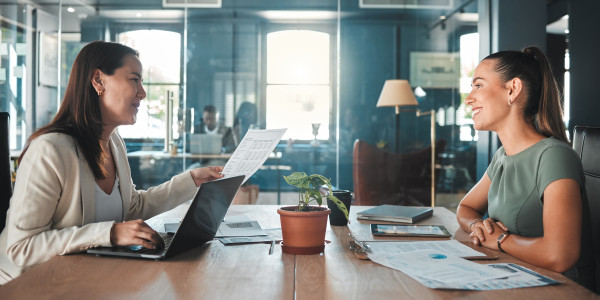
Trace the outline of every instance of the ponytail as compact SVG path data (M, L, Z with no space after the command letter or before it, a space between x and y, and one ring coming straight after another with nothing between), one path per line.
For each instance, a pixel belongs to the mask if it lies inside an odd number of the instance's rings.
M569 143L563 122L562 109L559 90L550 65L548 60L541 50L534 46L525 48L521 51L503 51L492 54L484 59L498 59L495 70L499 73L502 80L506 82L514 78L519 78L523 83L528 95L524 111L526 119L531 120L538 131L545 136L552 136L564 142Z

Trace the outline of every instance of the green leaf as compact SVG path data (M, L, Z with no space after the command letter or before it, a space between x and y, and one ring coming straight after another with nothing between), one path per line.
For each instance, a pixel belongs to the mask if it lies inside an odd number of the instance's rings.
M310 198L315 200L318 204L320 207L322 204L322 197L318 189L316 190L312 190L308 191L310 195Z
M310 188L309 184L308 179L309 178L307 174L303 172L295 172L288 176L283 176L286 182L291 185L297 187L301 189L306 189Z
M303 172L294 172L288 176L283 176L287 183L298 188L299 190L299 202L298 206L300 211L306 208L311 201L316 201L321 207L324 195L321 195L320 188L325 185L329 188L329 192L333 191L331 183L329 179L319 174L312 174L310 176ZM339 202L343 207L343 202ZM347 217L347 210L346 213L346 218Z
M330 195L327 196L328 199L333 201L337 206L344 214L346 218L346 220L349 220L349 213L346 207L343 202L336 197L330 194Z

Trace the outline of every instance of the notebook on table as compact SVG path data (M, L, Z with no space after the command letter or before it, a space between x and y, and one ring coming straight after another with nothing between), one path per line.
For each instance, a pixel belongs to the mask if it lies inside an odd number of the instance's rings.
M182 220L177 230L173 233L160 233L165 241L165 247L161 249L148 249L141 246L126 246L100 247L88 249L87 253L102 255L141 258L159 260L166 259L199 246L214 239L216 233L225 216L228 209L235 195L243 181L244 175L211 181L203 183L197 192L185 216Z
M414 223L425 218L433 215L433 208L429 207L421 207L407 206L391 205L385 204L357 213L357 219L368 220L384 221L404 223Z

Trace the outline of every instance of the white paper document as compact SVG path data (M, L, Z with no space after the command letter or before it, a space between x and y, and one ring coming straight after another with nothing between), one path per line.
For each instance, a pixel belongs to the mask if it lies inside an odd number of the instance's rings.
M558 283L558 282L520 266L512 264L479 264L454 256L445 255L433 250L422 250L410 252L390 254L386 253L368 254L372 261L390 268L401 271L429 288L444 289L487 290L504 289L522 287L538 286Z
M231 237L254 236L262 236L267 235L262 229L258 222L254 220L245 221L237 222L239 221L230 222L222 222L217 232L215 237Z
M422 250L410 252L387 254L383 253L379 254L369 254L369 258L376 263L398 270L410 276L418 281L427 280L439 282L438 288L447 288L458 285L499 278L507 276L506 272L482 265L454 256L442 254L434 250Z
M273 129L263 130L249 129L225 166L222 173L227 177L232 177L240 175L245 175L244 183L262 166L278 143L287 129Z
M267 235L259 236L244 236L226 237L222 237L218 239L225 245L235 244L252 243L260 243L276 241L282 241L281 228L272 228L270 229L263 229L263 233Z
M449 255L461 257L485 257L486 255L471 248L455 240L447 240L443 241L421 241L399 242L369 242L368 244L372 254L388 253L386 254L395 253L404 253L419 250L424 250L429 249L445 255Z

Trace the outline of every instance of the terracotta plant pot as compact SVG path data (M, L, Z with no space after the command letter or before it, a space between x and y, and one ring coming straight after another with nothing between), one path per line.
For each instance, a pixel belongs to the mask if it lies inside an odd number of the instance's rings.
M284 253L305 255L312 254L318 254L324 251L325 235L328 217L330 210L326 207L314 207L315 211L295 211L298 206L286 206L276 210L280 216L283 242L282 243L282 250Z

